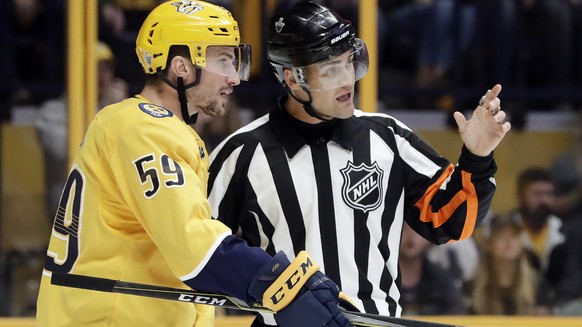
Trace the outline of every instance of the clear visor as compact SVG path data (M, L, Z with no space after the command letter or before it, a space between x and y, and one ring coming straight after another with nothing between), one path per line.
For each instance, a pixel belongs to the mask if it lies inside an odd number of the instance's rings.
M334 89L355 84L355 82L365 76L368 70L369 62L367 49L364 41L356 37L353 49L331 59L306 66L292 68L292 70L297 82L301 85L312 91L321 91Z
M206 50L206 67L200 67L204 70L231 78L237 78L244 81L248 81L250 75L251 57L251 45L241 44L238 46L208 46Z

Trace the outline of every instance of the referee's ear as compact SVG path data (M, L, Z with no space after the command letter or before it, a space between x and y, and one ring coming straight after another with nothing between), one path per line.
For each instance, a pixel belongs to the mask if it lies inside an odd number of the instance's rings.
M285 82L289 88L290 89L295 91L300 90L302 90L302 87L298 84L294 75L291 69L287 68L283 69L284 74L284 78Z

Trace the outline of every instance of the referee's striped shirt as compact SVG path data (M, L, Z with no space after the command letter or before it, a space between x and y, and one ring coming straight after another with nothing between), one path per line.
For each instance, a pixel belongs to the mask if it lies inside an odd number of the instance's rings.
M293 119L282 107L284 96L275 109L229 136L210 155L209 197L213 217L217 217L251 244L266 249L271 255L283 250L291 259L300 251L306 249L325 272L364 312L400 316L398 258L401 233L404 220L427 239L437 244L469 237L488 211L495 189L494 175L496 166L492 156L480 157L473 155L463 148L457 166L440 156L402 123L389 115L356 111L351 118L315 125L320 131L313 131Z

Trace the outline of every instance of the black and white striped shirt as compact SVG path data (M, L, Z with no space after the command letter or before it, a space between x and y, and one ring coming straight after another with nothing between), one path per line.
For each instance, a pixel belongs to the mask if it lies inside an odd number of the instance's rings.
M221 220L253 245L262 247L272 254L283 250L291 259L301 250L307 250L325 273L365 312L400 316L398 257L403 220L432 243L439 244L468 237L487 213L495 190L494 174L496 167L492 156L478 157L463 149L457 166L440 156L407 127L389 115L356 111L351 118L333 121L328 137L307 137L282 107L284 97L273 111L237 131L221 143L210 156L209 198L213 217Z

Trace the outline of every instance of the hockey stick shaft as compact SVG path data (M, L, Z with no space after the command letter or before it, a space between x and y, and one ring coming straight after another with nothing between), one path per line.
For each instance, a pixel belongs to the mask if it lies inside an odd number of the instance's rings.
M192 290L188 290L154 285L129 282L104 278L72 274L68 274L52 273L51 283L56 285L103 292L118 293L191 303L215 306L220 307L253 312L274 313L270 310L263 307L251 305L237 298L221 294L200 292ZM363 313L348 311L343 312L353 325L367 327L459 327L459 326L428 322Z

